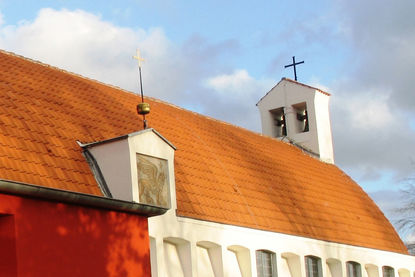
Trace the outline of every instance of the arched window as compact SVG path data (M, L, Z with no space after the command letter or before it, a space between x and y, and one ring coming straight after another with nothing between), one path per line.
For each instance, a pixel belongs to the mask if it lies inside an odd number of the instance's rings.
M275 253L265 250L257 250L256 253L257 277L276 277L277 275L276 260Z
M392 267L388 266L383 266L382 269L383 273L383 277L393 277L395 276L394 269Z
M306 276L309 277L322 277L322 269L321 260L319 257L313 256L306 256L305 258L306 272Z
M361 265L359 263L352 261L350 261L346 263L347 271L347 277L361 277L362 275L361 269Z

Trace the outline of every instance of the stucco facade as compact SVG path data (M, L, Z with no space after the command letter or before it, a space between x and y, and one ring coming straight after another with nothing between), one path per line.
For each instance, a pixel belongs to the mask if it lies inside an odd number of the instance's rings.
M415 272L415 257L392 252L330 242L290 235L198 220L189 218L177 217L172 209L163 216L154 217L149 219L149 229L151 245L152 267L152 276L179 276L218 277L257 276L256 259L256 250L265 250L275 253L275 260L278 276L291 277L306 277L305 257L309 255L315 256L321 259L323 267L322 277L347 277L346 263L350 261L356 262L361 265L363 277L382 277L382 267L387 266L394 268L395 276L404 277L412 277ZM170 266L174 261L175 267Z

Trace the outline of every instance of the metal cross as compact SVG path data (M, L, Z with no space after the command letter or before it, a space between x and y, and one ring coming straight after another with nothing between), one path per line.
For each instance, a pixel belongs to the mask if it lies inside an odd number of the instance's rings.
M296 66L296 65L304 63L304 61L298 62L296 64L295 60L295 56L293 56L292 59L293 59L293 63L288 65L285 65L285 68L292 66L294 67L294 71L295 81L297 81Z
M136 49L136 56L134 56L132 57L138 61L138 65L141 69L141 62L144 62L144 59L141 57L139 49Z

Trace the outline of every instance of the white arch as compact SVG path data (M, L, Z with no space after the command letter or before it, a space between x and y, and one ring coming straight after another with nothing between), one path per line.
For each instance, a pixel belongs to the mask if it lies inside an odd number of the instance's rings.
M328 258L326 261L327 267L326 272L326 276L329 277L341 277L343 276L342 263L339 259L332 258Z
M294 253L289 252L285 252L281 254L282 261L281 262L282 264L281 269L278 270L282 272L280 276L301 277L302 275L302 268L301 263L300 256Z
M209 276L218 277L223 277L223 268L222 249L220 245L210 241L200 241L196 243L197 248L197 261L198 265L197 268L199 277L211 277Z
M181 238L173 237L167 237L163 239L164 256L165 262L166 275L170 277L181 277L179 276L188 277L192 277L192 264L191 253L190 242Z
M366 264L365 267L366 272L368 277L379 277L379 270L378 266L377 266L373 264Z
M410 275L410 271L407 269L402 268L398 269L398 276L401 277L411 277Z
M243 246L237 245L232 245L227 247L228 251L227 251L229 259L233 265L232 266L232 274L229 276L235 276L248 277L252 276L251 259L250 250L247 248ZM238 267L239 268L235 268L235 263Z

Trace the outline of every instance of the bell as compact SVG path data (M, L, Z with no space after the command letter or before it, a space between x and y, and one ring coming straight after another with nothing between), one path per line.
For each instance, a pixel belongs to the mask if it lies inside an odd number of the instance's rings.
M149 113L150 111L150 105L147 103L142 102L137 105L137 113L141 115L144 115Z
M307 118L307 113L305 112L303 113L297 113L297 120L301 121L305 121Z

